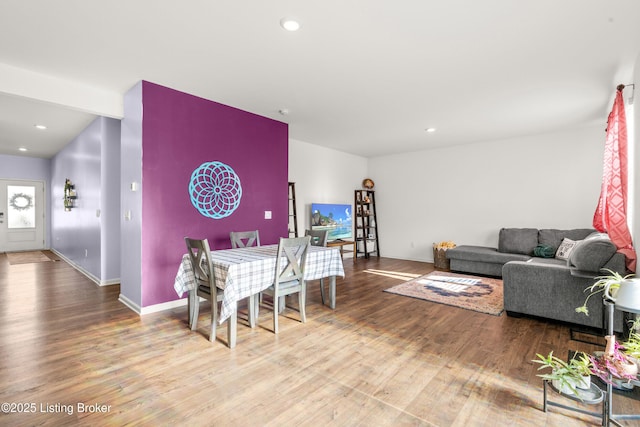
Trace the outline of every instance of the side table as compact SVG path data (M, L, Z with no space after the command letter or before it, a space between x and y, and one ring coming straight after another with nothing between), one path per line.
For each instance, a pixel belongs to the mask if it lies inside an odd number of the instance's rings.
M591 415L600 418L602 422L600 426L605 427L608 425L606 420L607 406L607 399L605 399L606 392L602 390L596 385L592 383L589 390L584 390L578 389L579 396L562 392L556 389L549 380L543 380L543 397L544 395L543 411L547 412L548 406L553 406L584 414ZM574 401L593 405L602 404L602 408L600 412L590 411L580 408L574 406L570 406L550 400L548 396L548 388L550 388L556 392L561 396Z
M609 381L606 385L606 397L604 419L605 417L608 426L612 424L623 427L617 420L640 420L640 414L613 414L613 407L612 399L613 395L613 386L611 382L611 375L609 375ZM617 308L614 302L604 299L603 300L608 317L608 335L614 335L613 325L615 308ZM635 386L639 386L640 382L631 380L631 383ZM625 308L625 312L629 310ZM635 314L639 314L636 311Z

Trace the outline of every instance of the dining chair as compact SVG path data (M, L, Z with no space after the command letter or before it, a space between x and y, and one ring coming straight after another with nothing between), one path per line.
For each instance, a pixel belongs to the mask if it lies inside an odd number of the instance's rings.
M310 244L313 246L326 246L328 237L328 230L312 229L306 229L305 236L311 236Z
M230 237L232 248L238 248L256 246L260 246L259 230L253 230L255 231L230 232Z
M191 262L196 283L196 287L189 295L189 302L190 324L192 332L196 330L199 313L200 297L209 301L211 305L211 321L209 341L213 342L216 338L216 326L218 322L218 303L222 301L223 297L223 290L217 287L211 259L210 247L207 239L201 240L184 237ZM237 331L237 315L235 311L227 321L227 343L230 348L235 347Z
M306 322L305 306L306 292L306 284L304 278L304 268L307 254L310 244L310 236L305 236L296 238L280 238L278 246L274 282L262 292L271 296L273 301L273 327L274 333L278 333L279 304L282 303L283 309L286 308L285 296L298 293L300 318L302 323ZM256 304L256 319L258 314L258 304Z
M326 247L327 245L328 234L328 230L323 230L305 229L305 235L311 237L310 242L311 246L321 246ZM325 294L324 279L320 279L320 286L321 298L323 305L325 302Z
M252 230L254 231L230 232L230 238L232 249L256 246L260 246L259 230ZM251 297L249 300L248 316L250 325L253 329L255 325L256 314L254 314L257 309L257 304L262 302L262 294L259 294L259 300L257 301Z

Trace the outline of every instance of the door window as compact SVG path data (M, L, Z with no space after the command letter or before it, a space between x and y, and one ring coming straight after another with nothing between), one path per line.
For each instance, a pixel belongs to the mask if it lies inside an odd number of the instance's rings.
M8 206L7 213L7 225L9 229L22 228L35 228L35 186L23 186L7 185Z

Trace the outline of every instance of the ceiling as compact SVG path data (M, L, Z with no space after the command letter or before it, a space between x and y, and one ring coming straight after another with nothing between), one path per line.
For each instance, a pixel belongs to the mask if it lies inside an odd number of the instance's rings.
M0 154L51 157L99 115L121 118L123 94L142 79L288 123L290 138L367 157L545 133L605 123L617 83L632 83L633 67L640 51L640 3L636 0L447 0L390 0L246 0L242 1L198 0L95 1L3 0L0 6ZM282 17L296 17L303 25L298 32L287 32L278 25ZM49 126L44 132L33 128L36 122Z

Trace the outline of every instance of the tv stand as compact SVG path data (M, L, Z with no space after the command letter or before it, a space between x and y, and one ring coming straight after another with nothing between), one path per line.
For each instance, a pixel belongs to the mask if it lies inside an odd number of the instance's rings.
M341 239L338 239L327 242L327 247L339 247L340 251L341 258L343 258L344 250L344 246L354 245L353 246L353 250L355 253L355 242L353 241L348 241Z

